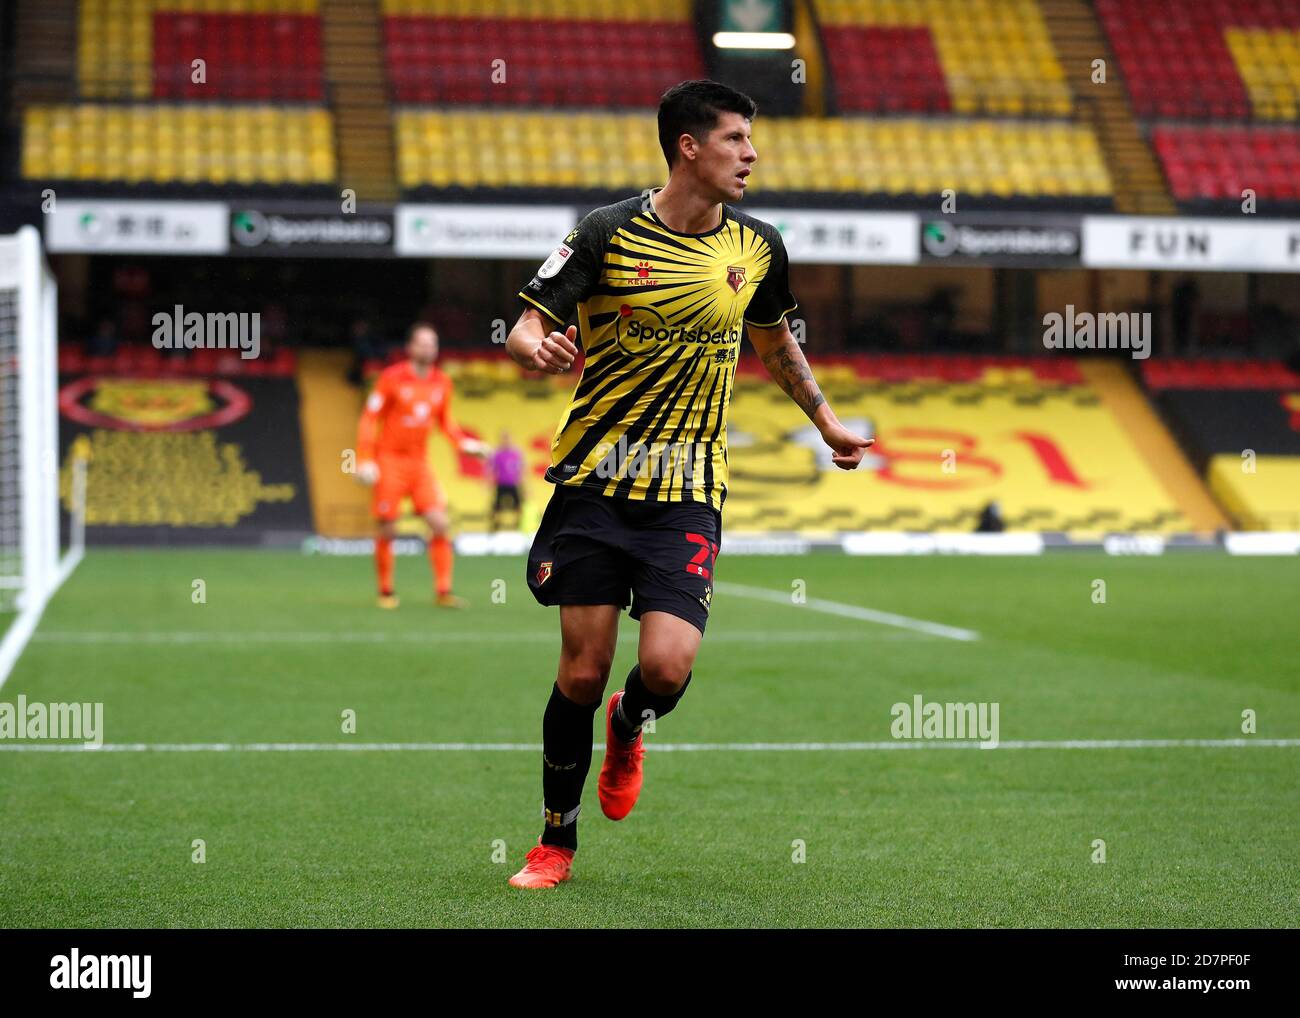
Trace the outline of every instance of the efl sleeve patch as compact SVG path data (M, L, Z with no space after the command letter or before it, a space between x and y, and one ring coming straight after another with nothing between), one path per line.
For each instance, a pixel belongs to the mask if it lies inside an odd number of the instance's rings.
M574 251L563 243L547 258L537 272L538 278L547 279L554 277L565 265Z
M550 255L520 292L525 301L541 308L561 324L573 316L578 305L585 300L599 283L604 263L604 235L598 222L589 221L594 212L581 222Z

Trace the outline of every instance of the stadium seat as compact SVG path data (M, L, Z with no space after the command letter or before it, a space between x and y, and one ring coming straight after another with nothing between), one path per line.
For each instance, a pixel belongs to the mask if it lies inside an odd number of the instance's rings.
M1281 361L1271 360L1257 360L1239 361L1206 359L1162 358L1142 362L1141 376L1145 387L1157 391L1168 388L1187 389L1278 389L1300 388L1300 375Z
M318 16L246 14L178 14L159 12L154 14L153 51L154 96L164 99L318 100L323 96L321 58L321 26ZM206 81L193 82L192 61L199 58L206 59Z
M816 6L840 109L853 112L908 113L922 112L1027 116L1067 116L1072 108L1071 94L1036 0L931 0L907 5L896 0L817 0Z
M1252 189L1258 199L1291 202L1300 201L1300 131L1292 127L1241 126L1233 127L1159 126L1152 131L1152 142L1176 199L1185 202L1205 200L1242 202L1244 189Z
M168 105L115 106L84 104L73 106L31 106L25 113L21 172L29 179L140 183L221 184L327 184L336 178L332 117L326 110L268 106Z
M799 118L766 120L757 139L762 161L754 178L753 193L764 190L868 193L895 196L936 194L948 186L971 196L1005 197L1046 195L1103 198L1111 194L1111 184L1096 137L1088 129L1064 122L1030 123L912 119L872 120ZM438 112L407 108L395 113L399 180L404 189L501 186L543 188L578 186L611 189L639 187L663 174L652 115L620 113L524 113ZM573 160L578 150L618 153L606 161Z
M321 99L323 92L320 20L316 0L83 0L79 3L78 80L82 98L224 100L235 99L304 101ZM205 82L193 82L193 60L205 60Z
M691 19L690 3L677 1L640 7L606 1L549 3L541 6L448 0L385 0L383 33L390 86L396 102L416 105L634 108L653 106L664 89L684 79L704 77L705 68ZM637 36L655 40L652 47L628 47L628 20L636 21Z
M1170 0L1097 0L1096 9L1121 67L1137 115L1148 118L1189 118L1227 120L1297 120L1300 91L1300 6L1290 0L1199 0L1195 4Z

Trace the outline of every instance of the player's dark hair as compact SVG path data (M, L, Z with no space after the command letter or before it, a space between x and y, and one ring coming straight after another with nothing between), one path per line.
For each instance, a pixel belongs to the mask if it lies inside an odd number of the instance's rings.
M757 105L750 97L721 83L710 80L688 80L675 85L662 95L658 109L658 139L671 171L678 154L678 140L684 132L701 141L717 125L719 114L728 112L737 113L752 121L757 113Z
M410 325L406 333L405 342L407 345L412 340L416 332L422 329L428 329L434 332L436 338L437 336L437 328L430 322L421 320L415 322Z

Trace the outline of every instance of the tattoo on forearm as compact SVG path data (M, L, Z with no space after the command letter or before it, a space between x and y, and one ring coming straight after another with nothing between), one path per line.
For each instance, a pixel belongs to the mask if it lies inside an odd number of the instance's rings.
M786 343L763 356L762 360L770 375L807 415L811 419L819 406L826 402L798 345L793 339L789 339Z

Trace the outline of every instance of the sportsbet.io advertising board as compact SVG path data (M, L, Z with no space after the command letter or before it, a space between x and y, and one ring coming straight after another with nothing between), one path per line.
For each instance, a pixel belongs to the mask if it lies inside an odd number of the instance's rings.
M779 228L792 263L909 265L942 264L1021 268L1094 268L1280 272L1300 272L1300 221L1260 219L1250 221L1161 217L1039 215L1030 213L938 215L819 208L756 208L745 209ZM51 254L177 254L285 257L537 258L547 256L592 206L530 204L526 205L404 204L345 212L327 203L265 203L237 206L217 202L99 201L59 197L44 219L45 243Z
M261 257L265 256L344 257L389 257L393 255L394 216L390 213L363 213L283 211L241 206L232 211L230 219L231 254Z
M940 263L1035 268L1056 268L1078 266L1080 259L1082 230L1079 219L1036 217L1019 221L1005 218L972 218L960 217L927 219L920 223L920 258L923 263Z

